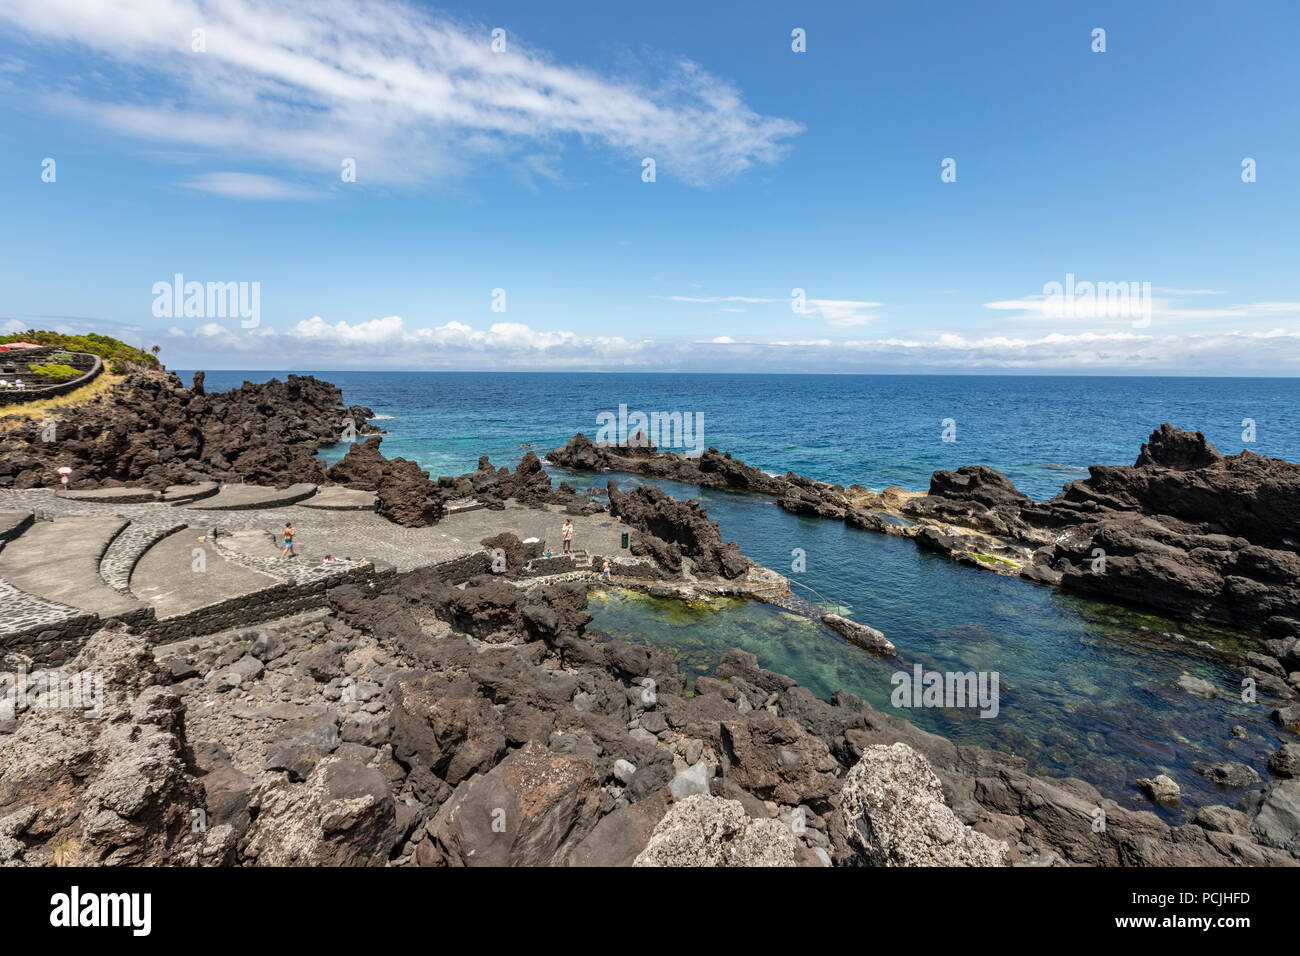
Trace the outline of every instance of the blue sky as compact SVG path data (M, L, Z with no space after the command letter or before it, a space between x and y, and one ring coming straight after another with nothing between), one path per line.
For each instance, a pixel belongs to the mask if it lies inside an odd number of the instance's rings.
M1292 375L1300 368L1300 164L1298 6L1291 0L1266 0L1229 11L1212 2L684 3L475 3L472 8L343 0L203 3L192 0L0 0L0 326L102 330L161 347L172 367L1117 372ZM218 314L158 315L156 283L257 283L256 323ZM1055 294L1071 283L1132 283L1110 302ZM806 52L791 50L793 29L806 31ZM655 159L655 182L643 182L644 158ZM492 50L492 30L505 30L505 51ZM344 160L355 159L355 183L342 180ZM955 160L955 182L942 181L944 159ZM1095 28L1105 29L1105 52L1093 52ZM1255 182L1243 182L1243 160L1254 160Z

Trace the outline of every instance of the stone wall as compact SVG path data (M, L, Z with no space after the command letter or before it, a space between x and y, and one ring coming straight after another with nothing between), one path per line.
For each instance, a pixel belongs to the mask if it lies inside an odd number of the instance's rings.
M455 585L463 583L478 575L491 573L491 553L485 550L458 557L432 566L441 580L450 585Z
M31 658L34 662L48 666L57 666L72 658L80 649L85 640L99 628L101 622L97 615L46 603L44 608L31 609L22 607L24 594L0 580L0 597L6 605L0 615L4 621L4 627L0 631L0 653L17 653Z
M379 589L386 588L396 577L396 572L390 568L381 570L372 565L359 565L336 574L297 584L279 584L154 623L143 630L153 643L166 643L227 629L246 626L324 606L328 589L344 584L370 584Z
M100 375L104 368L102 359L98 356L72 352L79 359L90 359L90 368L82 375L66 382L36 387L29 387L23 390L7 389L0 391L0 404L22 404L52 398L71 392L88 384ZM17 350L7 353L0 353L0 363L6 356L11 357L14 365L43 364L58 348ZM16 373L3 373L3 377L22 377L24 373L20 371Z
M280 583L252 593L239 596L161 621L152 618L153 608L145 608L129 622L154 643L169 643L232 628L245 627L324 606L328 589L344 584L360 584L384 591L400 578L395 569L366 564L353 567L328 576L295 583ZM76 655L85 640L103 624L97 615L86 613L64 618L29 622L29 626L5 634L0 641L0 651L13 650L28 656L43 666L58 666ZM491 552L483 549L432 566L438 575L448 585L461 584L477 576L491 573Z

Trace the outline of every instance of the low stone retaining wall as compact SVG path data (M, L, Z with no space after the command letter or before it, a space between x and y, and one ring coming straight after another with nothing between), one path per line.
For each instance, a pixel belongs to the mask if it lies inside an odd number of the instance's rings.
M90 383L102 373L104 366L101 357L82 353L72 353L78 356L85 356L93 360L90 369L77 378L61 383L22 389L8 389L0 390L0 405L22 404L55 397L71 392ZM44 359L40 356L31 356L15 352L13 357L21 356L23 364ZM22 373L6 373L3 377L22 378ZM23 350L33 352L37 350Z
M34 597L0 579L0 619L4 625L0 638L0 651L22 654L43 665L56 666L74 657L86 639L100 627L98 615Z
M570 555L554 555L549 558L545 557L532 559L524 573L540 575L554 574L577 569L578 566L574 557Z
M441 580L451 586L464 583L479 575L491 573L492 558L488 550L472 553L432 565Z
M227 629L248 626L325 605L327 590L345 584L370 584L382 590L396 578L396 573L392 568L378 569L372 565L360 565L335 575L298 584L279 584L154 623L143 630L152 643L167 643Z

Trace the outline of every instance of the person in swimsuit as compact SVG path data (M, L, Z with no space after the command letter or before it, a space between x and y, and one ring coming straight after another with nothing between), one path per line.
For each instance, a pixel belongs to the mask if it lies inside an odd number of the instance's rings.
M286 524L284 531L284 539L285 543L281 558L285 558L289 556L297 557L294 548L294 541L295 529L291 522Z
M572 541L574 533L574 528L571 521L566 518L562 530L562 553L567 555L572 553Z

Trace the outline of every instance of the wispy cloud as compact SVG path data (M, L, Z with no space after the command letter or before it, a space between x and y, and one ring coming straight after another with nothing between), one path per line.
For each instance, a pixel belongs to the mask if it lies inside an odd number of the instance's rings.
M624 162L639 181L641 157L655 157L658 173L702 186L778 160L801 127L793 121L762 115L749 107L736 87L685 59L671 63L650 83L560 64L523 37L507 33L505 52L493 52L490 26L453 22L391 0L246 0L220 3L196 0L0 0L0 18L39 43L73 46L92 56L92 67L120 70L122 83L95 82L93 72L67 78L50 106L144 140L337 175L345 158L355 159L357 183L419 184L462 173L487 157L515 160L526 177L555 177L554 148L568 141L600 145Z
M844 328L863 325L878 317L877 311L883 305L878 302L858 300L837 300L808 298L796 299L792 296L783 298L742 296L695 296L673 295L664 297L666 301L694 304L732 304L759 305L782 304L791 309L796 309L798 315L822 318L830 326ZM731 308L722 308L723 312L744 311Z
M1014 320L1050 323L1061 328L1072 326L1111 326L1128 325L1138 305L1154 325L1184 326L1191 322L1235 321L1246 322L1284 318L1300 320L1300 301L1272 301L1250 302L1212 308L1186 307L1177 302L1178 297L1228 294L1211 290L1149 290L1166 292L1163 296L1137 294L1137 283L1125 284L1133 290L1118 298L1102 294L1075 297L1065 303L1059 296L1036 294L1014 299L985 302L984 308L1004 313Z
M193 180L178 184L184 188L229 198L260 200L294 200L318 198L320 193L284 181L273 176L235 172L215 172L202 175Z

